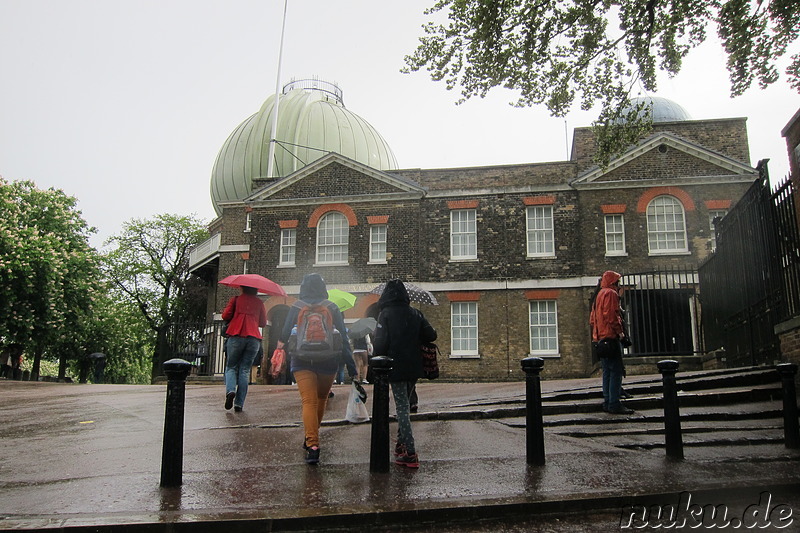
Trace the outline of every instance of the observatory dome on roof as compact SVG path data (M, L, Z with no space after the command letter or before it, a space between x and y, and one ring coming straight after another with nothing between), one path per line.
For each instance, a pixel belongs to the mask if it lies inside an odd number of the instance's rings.
M623 113L632 109L640 104L651 105L650 111L653 123L682 121L691 120L691 116L682 106L671 100L661 97L640 97L632 98L630 105L626 107ZM642 114L647 113L646 108L639 113Z
M335 84L315 79L293 81L284 86L279 100L273 175L268 177L269 148L275 102L275 94L269 97L258 112L250 116L233 131L220 150L211 175L211 196L216 212L221 215L220 203L242 199L251 193L253 180L259 178L282 178L309 164L330 152L334 152L379 170L397 170L397 163L391 148L374 127L357 115L344 107L342 90Z

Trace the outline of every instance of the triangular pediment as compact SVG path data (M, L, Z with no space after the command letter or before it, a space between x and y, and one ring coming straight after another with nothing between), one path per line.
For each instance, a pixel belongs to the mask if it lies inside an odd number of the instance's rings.
M750 177L757 171L743 163L667 132L660 132L638 144L612 160L606 168L594 167L577 177L571 184L577 186L599 185L605 182L636 181L642 179L689 179L693 178L704 179L727 177ZM653 174L644 175L640 173L627 171L634 166L638 166ZM659 161L650 161L656 156L662 159ZM664 164L663 160L668 160L670 164Z
M413 181L383 172L336 153L330 153L289 175L255 191L243 201L251 205L291 204L296 205L319 203L322 197L326 202L344 200L348 202L402 199L419 198L425 194L425 189Z

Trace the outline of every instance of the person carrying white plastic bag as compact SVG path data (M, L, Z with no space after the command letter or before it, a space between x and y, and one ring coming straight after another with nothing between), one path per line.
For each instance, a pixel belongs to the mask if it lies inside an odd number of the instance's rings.
M365 404L367 398L367 394L363 387L355 379L353 382L348 400L346 414L346 420L352 423L363 423L370 420L368 410Z

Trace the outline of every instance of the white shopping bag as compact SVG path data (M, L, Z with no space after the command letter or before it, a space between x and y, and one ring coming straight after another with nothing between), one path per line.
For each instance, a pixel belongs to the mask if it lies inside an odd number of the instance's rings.
M370 420L367 408L362 399L361 395L358 390L354 382L351 387L350 393L347 404L346 416L346 420L352 423L362 423Z

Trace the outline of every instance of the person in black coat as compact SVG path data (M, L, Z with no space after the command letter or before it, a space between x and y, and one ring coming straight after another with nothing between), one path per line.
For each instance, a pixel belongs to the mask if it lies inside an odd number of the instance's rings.
M420 343L436 341L437 334L420 310L410 307L410 300L404 284L399 280L391 280L387 284L378 302L380 310L373 345L375 356L389 356L393 361L389 378L396 406L398 425L397 444L395 450L395 463L415 469L419 465L410 420L410 411L409 398L415 386L417 379L423 377L423 366Z

